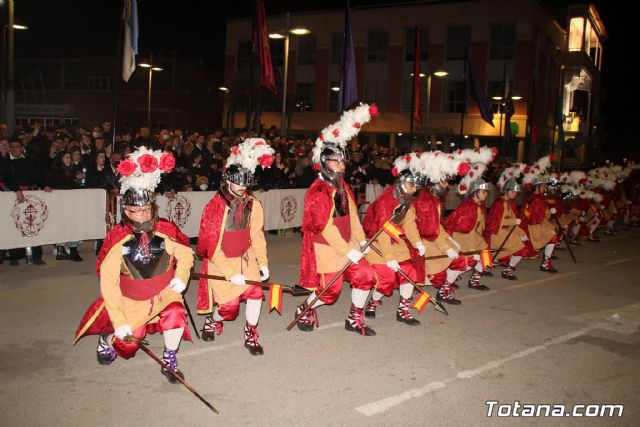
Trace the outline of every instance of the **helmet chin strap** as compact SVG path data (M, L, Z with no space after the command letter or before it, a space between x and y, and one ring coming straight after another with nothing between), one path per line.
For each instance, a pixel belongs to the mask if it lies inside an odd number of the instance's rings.
M138 222L130 220L129 221L132 227L133 232L136 233L148 232L153 230L154 222L155 224L155 219L151 219L151 220L143 222Z

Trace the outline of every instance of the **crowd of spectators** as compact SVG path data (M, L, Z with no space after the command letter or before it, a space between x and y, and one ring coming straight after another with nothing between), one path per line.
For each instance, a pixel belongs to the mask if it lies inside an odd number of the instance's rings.
M276 136L276 129L258 135L241 132L234 136L221 129L208 133L163 129L154 134L146 126L134 131L118 131L114 139L110 121L104 121L101 125L90 128L44 128L37 123L19 130L9 138L4 124L0 124L0 190L18 191L30 189L45 189L103 188L117 194L119 186L118 163L131 151L141 146L173 153L176 159L176 169L163 178L159 187L159 192L202 191L215 190L219 188L225 163L231 148L247 137L263 137L275 150L275 161L271 169L257 171L254 191L265 191L282 188L307 188L318 174L313 170L311 161L314 138L291 138ZM347 179L354 186L364 183L377 183L385 185L393 180L390 172L393 159L399 154L396 150L383 147L365 145L350 147L350 158Z

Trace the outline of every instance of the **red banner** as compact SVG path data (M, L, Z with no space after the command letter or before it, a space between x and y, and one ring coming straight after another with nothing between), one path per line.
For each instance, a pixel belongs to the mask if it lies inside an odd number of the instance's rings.
M261 68L260 77L260 83L263 86L274 94L277 94L277 89L270 51L267 24L263 0L257 0L257 10L253 38L254 47L258 52L259 60Z

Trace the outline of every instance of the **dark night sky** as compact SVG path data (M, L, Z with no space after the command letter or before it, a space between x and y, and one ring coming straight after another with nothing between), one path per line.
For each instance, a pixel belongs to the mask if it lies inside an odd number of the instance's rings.
M103 56L116 54L116 37L120 23L122 0L16 0L16 17L26 22L30 27L29 31L16 34L16 57L52 57ZM223 70L224 37L225 19L250 15L254 0L235 0L228 2L215 0L139 0L140 47L142 56L149 53L204 58L207 64ZM604 48L603 80L608 94L605 106L605 116L609 128L630 123L630 119L636 115L638 109L630 93L629 83L637 80L626 53L634 43L630 28L636 28L635 15L628 7L621 7L620 2L597 0L595 4L604 22L609 35ZM338 8L344 7L344 0L302 1L283 1L265 0L267 14ZM562 11L567 4L578 3L578 0L542 0L552 14ZM351 0L352 7L374 4L390 4L393 0ZM565 16L563 11L559 19Z

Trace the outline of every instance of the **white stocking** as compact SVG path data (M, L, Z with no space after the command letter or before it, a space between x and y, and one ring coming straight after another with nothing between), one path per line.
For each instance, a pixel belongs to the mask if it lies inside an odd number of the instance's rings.
M367 290L363 290L355 288L352 288L352 302L355 307L359 308L363 308L369 295L369 291Z
M556 245L551 243L546 245L545 246L544 251L544 255L546 258L550 258L552 256L555 246Z
M405 283L400 285L399 290L400 296L405 299L409 299L412 297L413 293L413 285L412 285L408 283Z
M311 302L315 299L316 295L315 293L311 293L307 299L306 302L307 304L311 304ZM315 308L325 304L324 302L319 299L314 303L314 304L312 308Z
M253 326L257 326L259 319L261 310L262 300L260 299L247 299L246 304L246 319L249 324Z
M481 260L479 255L478 254L474 254L476 255L473 255L473 259L477 261L476 265L474 267L477 272L481 273L483 272L483 268Z
M179 347L184 331L183 327L167 330L163 332L165 345L166 350L170 350L177 351Z
M372 294L372 300L380 301L383 297L384 295L380 293L376 290L374 290Z
M461 271L454 270L450 269L447 269L446 271L447 283L453 284L457 280L458 276L464 272Z
M212 317L214 321L220 322L224 320L218 312L216 309L215 313L213 313Z
M509 266L512 267L516 267L518 263L522 260L522 257L520 256L512 255L509 261Z
M579 223L572 228L572 234L576 236L578 235L581 226Z

